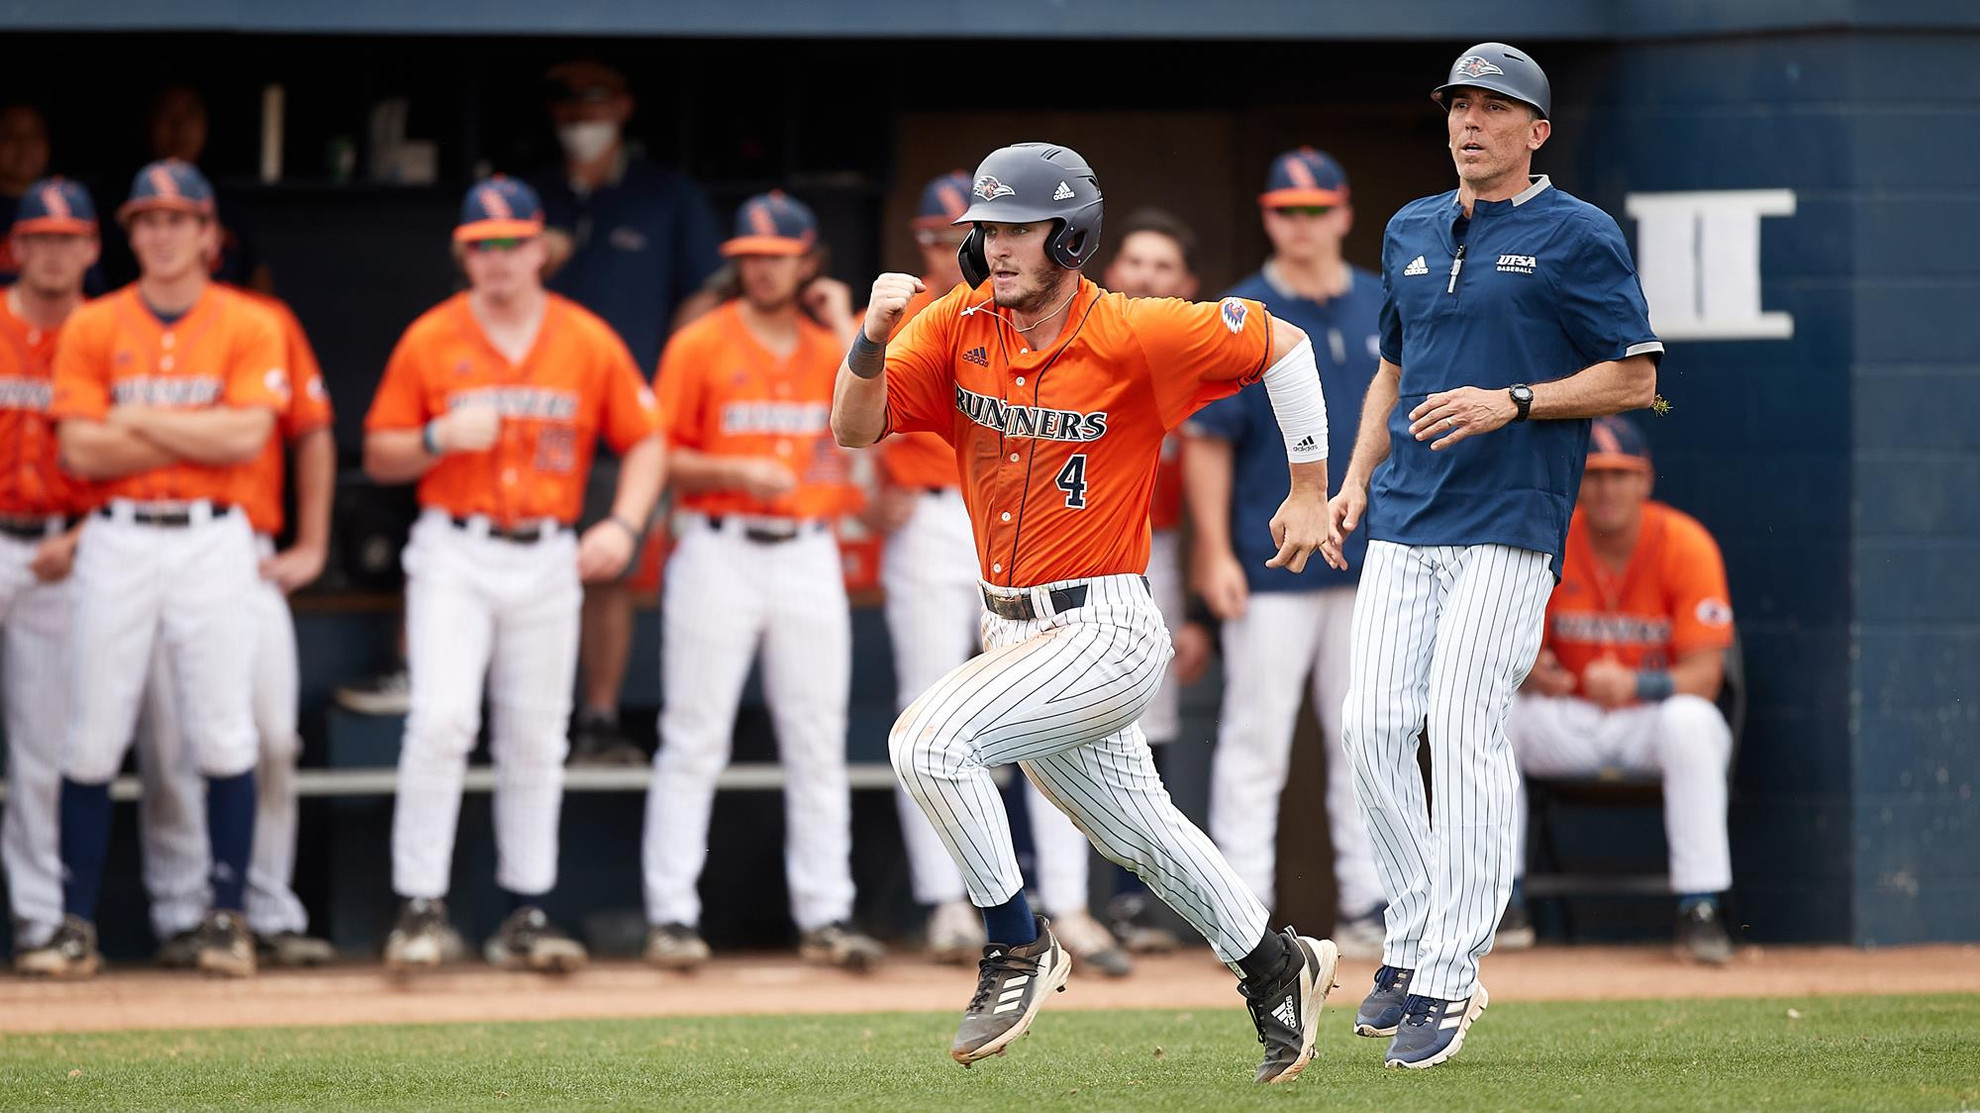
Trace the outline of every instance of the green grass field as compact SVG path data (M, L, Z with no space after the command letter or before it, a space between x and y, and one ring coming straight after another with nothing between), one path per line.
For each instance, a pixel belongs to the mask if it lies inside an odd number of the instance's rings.
M1980 1108L1980 996L1736 1001L1496 1004L1478 1024L1459 1058L1430 1072L1389 1072L1379 1065L1384 1042L1351 1036L1346 1008L1329 1008L1319 1058L1294 1085L1267 1089L1248 1082L1258 1050L1242 1011L1048 1012L1010 1055L965 1071L946 1059L952 1015L878 1014L842 1017L673 1019L538 1023L153 1032L0 1038L0 1109L450 1109L939 1110L950 1113L1006 1110L1439 1109L1717 1109L1958 1110Z

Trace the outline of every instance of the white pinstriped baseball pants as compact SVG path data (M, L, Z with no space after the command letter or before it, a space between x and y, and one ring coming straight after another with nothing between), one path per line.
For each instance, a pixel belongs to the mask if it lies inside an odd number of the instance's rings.
M4 699L8 796L0 826L0 864L4 864L14 926L16 951L43 944L60 925L64 911L59 848L59 802L60 762L68 714L67 644L72 600L68 579L46 584L36 579L30 567L40 542L0 535L0 699Z
M402 747L392 837L394 891L405 898L440 898L448 893L464 774L479 731L484 689L491 709L490 750L497 776L492 803L499 886L513 893L536 897L556 885L567 732L575 680L581 590L576 567L576 540L570 530L547 531L536 543L519 543L486 536L483 523L462 530L444 512L428 509L415 524L401 560L407 573L406 618L410 705Z
M1355 606L1350 690L1343 708L1343 743L1355 765L1355 789L1369 828L1388 908L1384 964L1415 970L1411 992L1445 1000L1468 998L1477 985L1479 959L1488 952L1514 878L1519 792L1518 769L1505 726L1509 703L1537 655L1552 581L1550 554L1500 545L1412 547L1376 540L1370 543ZM1416 756L1419 734L1426 730L1431 751L1431 799L1426 803Z
M961 869L972 903L984 908L1009 900L1022 885L1005 811L988 769L1015 761L1047 800L1066 814L1107 858L1129 868L1198 929L1228 964L1251 952L1267 928L1267 912L1206 837L1173 806L1152 761L1138 718L1162 682L1173 653L1166 625L1140 576L1119 575L1036 586L1028 590L1041 618L1016 622L985 614L985 653L947 674L903 712L889 738L896 771ZM1086 584L1086 605L1055 614L1049 601L1052 589Z
M886 617L894 654L899 711L977 651L982 635L983 606L976 576L977 560L971 525L959 491L949 490L920 497L909 520L889 538L880 571L886 594ZM1041 903L1054 916L1087 908L1090 855L1089 842L1065 815L1039 795L1036 785L1027 780L1025 788L1035 853L1034 880ZM964 883L945 846L904 786L896 785L896 798L915 900L932 905L965 898Z
M260 743L253 847L245 896L245 916L251 930L260 935L305 931L308 914L292 887L299 813L295 779L302 743L298 730L299 668L295 629L288 598L275 583L259 578L248 593L253 641L253 717ZM161 651L155 655L137 730L138 767L143 789L139 804L144 880L155 934L161 939L196 927L211 905L210 854L204 809L205 785L180 728L169 659ZM257 535L257 554L265 559L276 551L270 537Z
M786 775L784 794L786 818L785 863L792 918L802 932L851 919L855 890L850 868L851 826L846 740L851 671L851 623L838 544L826 529L774 544L748 541L741 518L727 518L720 529L694 515L669 561L664 584L661 736L647 802L642 854L647 913L652 924L697 924L702 911L697 885L708 854L708 832L718 775L729 762L737 710L752 663L761 652L763 688Z

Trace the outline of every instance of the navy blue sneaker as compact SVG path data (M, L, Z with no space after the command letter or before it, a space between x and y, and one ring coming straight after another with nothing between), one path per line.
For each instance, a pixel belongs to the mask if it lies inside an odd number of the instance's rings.
M1373 989L1360 1005L1354 1023L1354 1034L1366 1037L1387 1037L1395 1035L1402 1018L1409 984L1413 976L1413 970L1384 965L1377 970Z
M1487 1007L1489 996L1481 983L1468 999L1444 1000L1411 994L1406 998L1402 1020L1386 1056L1386 1067L1415 1069L1428 1068L1442 1063L1459 1052L1469 1027Z

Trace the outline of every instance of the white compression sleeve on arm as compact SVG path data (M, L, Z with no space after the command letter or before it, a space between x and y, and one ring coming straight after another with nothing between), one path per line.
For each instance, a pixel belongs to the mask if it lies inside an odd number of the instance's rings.
M1285 443L1289 462L1302 463L1326 460L1329 452L1326 407L1311 341L1303 339L1299 345L1264 372L1262 379Z

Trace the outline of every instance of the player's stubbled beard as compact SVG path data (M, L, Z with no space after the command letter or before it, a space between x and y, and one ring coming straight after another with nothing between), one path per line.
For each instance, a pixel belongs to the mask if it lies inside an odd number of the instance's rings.
M803 285L816 275L816 267L806 262L791 267L782 257L745 257L738 259L738 276L741 295L753 309L766 315L780 314L792 305Z
M993 296L998 307L1022 313L1035 313L1051 309L1065 298L1068 283L1077 282L1078 272L1067 270L1045 258L1026 265L1013 259L993 261L993 267L1017 269L1018 280L1007 294L995 294L993 285Z

